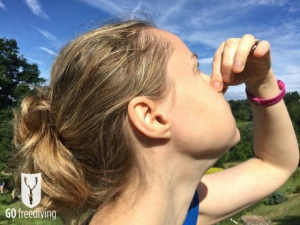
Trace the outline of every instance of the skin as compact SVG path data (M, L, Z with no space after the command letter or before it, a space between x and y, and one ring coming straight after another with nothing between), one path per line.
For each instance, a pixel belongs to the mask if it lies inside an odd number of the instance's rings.
M250 35L246 35L239 39L229 39L220 45L215 54L213 62L213 73L211 77L200 72L197 68L197 60L183 42L177 36L162 30L154 29L150 32L171 42L173 48L173 52L167 64L167 75L172 84L170 93L163 101L157 102L142 96L137 97L131 100L128 106L128 116L130 123L130 130L138 150L138 155L143 163L146 185L141 187L134 180L113 206L107 206L98 210L92 219L91 224L141 224L145 225L152 224L161 225L169 224L182 225L185 219L187 211L196 189L198 190L200 208L198 224L212 224L240 211L273 192L285 182L297 167L299 156L298 146L290 119L283 101L269 108L252 106L254 121L254 150L256 157L245 162L233 168L211 175L204 175L207 170L231 147L239 141L240 136L229 106L222 95L227 86L245 83L247 88L250 93L262 98L275 97L279 92L275 77L271 69L270 46L267 41L260 42L255 51L251 52L256 39Z

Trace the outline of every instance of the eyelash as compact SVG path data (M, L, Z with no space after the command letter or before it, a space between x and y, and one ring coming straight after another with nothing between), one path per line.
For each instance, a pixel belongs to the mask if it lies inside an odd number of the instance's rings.
M197 70L200 70L200 62L197 62Z

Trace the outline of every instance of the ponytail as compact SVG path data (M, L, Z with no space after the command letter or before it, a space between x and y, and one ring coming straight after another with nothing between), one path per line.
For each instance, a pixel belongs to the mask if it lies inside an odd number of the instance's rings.
M163 99L169 89L166 73L166 63L172 51L171 44L151 32L153 26L146 22L138 20L131 20L104 26L86 33L67 44L56 58L51 71L51 80L49 90L39 90L37 96L30 96L24 99L20 108L15 113L15 131L14 142L17 150L15 154L15 171L17 183L20 184L20 173L41 173L42 179L42 206L56 210L61 210L69 217L73 213L97 209L116 202L118 198L130 184L133 179L138 182L143 183L144 176L131 134L127 111L129 101L136 96L146 96L153 99Z
M15 110L15 127L14 144L18 150L15 154L14 159L16 163L21 162L21 164L16 165L15 176L17 184L21 184L20 179L21 173L41 173L42 179L42 191L43 196L41 204L49 209L60 210L58 209L68 207L71 205L75 207L82 207L88 197L88 188L81 167L72 154L61 142L56 131L55 124L51 117L51 105L47 95L49 95L39 88L37 96L29 96L24 99L19 110Z

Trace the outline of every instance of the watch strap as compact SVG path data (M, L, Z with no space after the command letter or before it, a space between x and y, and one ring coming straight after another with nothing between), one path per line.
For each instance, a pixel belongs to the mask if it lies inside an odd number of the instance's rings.
M253 104L259 106L271 106L276 104L282 100L284 98L285 94L285 85L281 80L277 80L278 85L280 90L281 90L279 94L273 98L266 99L262 99L254 96L249 93L246 88L247 99Z

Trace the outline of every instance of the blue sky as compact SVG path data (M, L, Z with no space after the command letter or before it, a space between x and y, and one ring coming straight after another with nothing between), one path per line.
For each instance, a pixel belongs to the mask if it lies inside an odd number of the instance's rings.
M147 13L157 25L160 28L173 32L183 39L190 49L198 55L201 66L200 67L203 72L210 74L212 58L216 48L229 37L240 37L248 32L261 40L267 40L271 43L272 51L273 67L277 77L286 83L287 91L300 91L300 1L290 0L173 0L53 0L0 0L0 37L12 38L17 40L21 52L29 62L37 64L43 77L49 79L51 65L60 48L74 37L96 26L98 22L126 13L143 12ZM229 89L226 99L245 99L244 86L237 86Z

